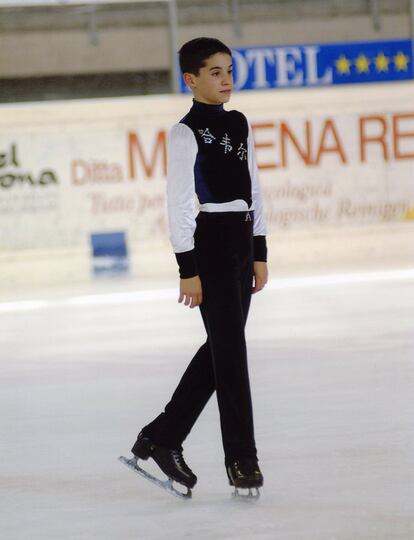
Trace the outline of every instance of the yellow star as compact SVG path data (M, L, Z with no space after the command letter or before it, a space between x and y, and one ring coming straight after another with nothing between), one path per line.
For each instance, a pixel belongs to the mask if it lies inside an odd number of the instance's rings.
M351 63L349 59L345 58L347 57L343 55L341 55L335 62L338 74L350 74L350 67Z
M389 57L385 56L383 52L380 52L375 59L376 70L379 72L384 72L388 71Z
M370 62L368 58L363 54L359 54L359 55L355 60L355 65L358 73L368 73L369 71Z
M408 64L410 60L411 59L402 52L400 51L399 50L398 54L393 57L394 63L397 71L407 71L408 69Z

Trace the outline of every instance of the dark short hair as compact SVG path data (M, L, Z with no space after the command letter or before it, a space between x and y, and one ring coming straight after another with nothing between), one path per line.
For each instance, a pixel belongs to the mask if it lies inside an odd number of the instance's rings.
M205 66L205 60L216 53L225 53L232 56L231 50L222 42L216 38L198 37L185 43L178 52L180 68L182 73L189 72L197 76L199 75L199 69Z

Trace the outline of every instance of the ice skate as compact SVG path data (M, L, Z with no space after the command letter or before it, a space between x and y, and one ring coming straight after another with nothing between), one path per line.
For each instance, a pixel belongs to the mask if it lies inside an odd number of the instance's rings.
M252 458L242 458L231 463L226 469L230 485L234 486L235 490L232 494L233 497L249 500L255 500L259 498L260 494L259 489L257 489L263 485L263 476L261 472L256 459ZM243 490L247 489L248 493L239 492L239 488Z
M197 482L197 478L185 462L182 453L182 449L171 449L159 446L153 443L149 438L144 436L141 432L138 436L137 440L132 449L133 457L129 459L123 456L119 456L119 460L139 474L175 496L182 498L191 498L192 494L191 489ZM138 463L138 459L147 460L150 456L168 477L168 480L160 480L140 467ZM173 484L174 481L182 485L188 489L186 493L176 489Z

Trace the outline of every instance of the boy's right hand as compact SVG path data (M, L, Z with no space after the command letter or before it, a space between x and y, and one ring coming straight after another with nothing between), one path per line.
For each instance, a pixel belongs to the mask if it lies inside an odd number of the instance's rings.
M184 303L186 305L190 305L190 308L193 308L197 306L202 303L202 290L201 281L198 275L188 278L180 279L180 294L178 302L182 302L182 301L186 296Z

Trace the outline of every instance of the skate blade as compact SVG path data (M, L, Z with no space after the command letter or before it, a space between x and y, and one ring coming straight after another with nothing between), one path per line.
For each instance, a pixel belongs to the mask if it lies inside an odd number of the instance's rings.
M135 457L129 459L123 456L121 456L117 459L126 465L126 466L153 483L175 496L182 499L188 499L192 497L192 493L190 488L187 488L187 493L184 493L176 489L173 485L174 480L170 478L164 481L160 480L143 469L138 465L138 459Z
M235 490L236 491L232 492L232 498L238 500L249 502L256 501L260 498L260 492L258 488L236 488L235 486ZM246 493L238 491L241 489L249 491ZM255 494L253 491L254 489L256 492Z

